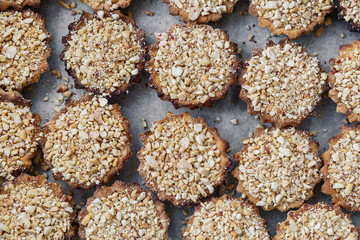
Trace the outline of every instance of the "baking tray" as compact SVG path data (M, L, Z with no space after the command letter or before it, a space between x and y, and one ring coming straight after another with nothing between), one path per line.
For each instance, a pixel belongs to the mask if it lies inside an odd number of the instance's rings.
M238 98L240 89L238 85L231 89L226 99L216 102L213 107L194 110L184 108L175 110L171 103L162 101L158 97L156 91L146 87L149 75L144 72L140 83L130 88L129 94L115 97L111 100L121 105L123 115L129 119L131 127L133 157L125 163L123 170L113 180L110 184L117 179L127 182L138 182L145 188L143 180L137 172L138 162L136 154L142 146L139 135L147 129L143 129L142 118L146 119L149 127L153 121L162 119L168 111L176 113L189 112L195 117L204 117L208 125L217 128L222 138L226 139L231 145L230 158L242 148L242 139L249 136L261 122L248 114L246 104ZM57 0L42 0L40 9L35 10L47 19L46 25L53 38L50 44L52 51L52 56L48 59L51 70L55 69L61 72L62 77L58 78L49 71L41 76L40 82L24 89L23 94L25 98L33 100L33 111L40 114L44 122L53 117L56 109L63 107L63 103L59 105L58 98L62 95L56 91L61 83L66 84L73 83L73 79L67 75L64 69L64 63L58 59L63 47L61 40L68 32L67 26L72 22L78 19L80 15L72 15L70 10L63 8ZM248 9L249 1L241 0L236 5L232 13L224 15L220 21L210 25L227 30L231 40L241 46L244 59L249 58L254 48L263 48L270 33L268 29L260 28L256 18L248 14L243 14ZM347 30L347 24L333 16L331 25L324 26L325 30L320 37L316 36L313 31L310 35L300 37L296 41L306 45L307 52L311 54L317 53L322 65L328 73L329 69L329 59L339 55L338 50L340 45L351 43L359 37L359 33L352 33ZM168 15L168 6L158 0L132 0L130 7L125 12L130 10L138 26L146 32L146 40L148 45L154 44L156 38L154 33L167 31L172 24L182 24L180 17ZM311 132L317 131L315 138L320 144L320 155L328 148L327 142L329 138L338 134L340 126L344 125L344 115L336 113L336 105L327 97L318 107L315 114L302 123L298 128L307 129ZM186 216L183 209L192 215L193 208L186 207L180 208L173 207L166 203L166 209L171 219L169 234L170 239L181 239L181 234ZM286 213L274 210L269 212L261 211L261 215L266 219L271 236L275 236L277 223L286 220ZM73 190L73 196L77 206L86 202L87 198L93 195L95 188L88 190ZM312 204L321 201L331 202L330 197L320 193L321 182L315 189L316 195L307 202ZM87 5L74 0L63 0L68 3L75 2L78 9L93 12L91 8ZM360 227L360 213L352 213L351 216L355 225ZM82 90L71 89L76 93L72 98L77 99L83 94ZM229 173L226 183L237 183ZM285 36L270 38L276 43ZM60 182L66 192L70 189L64 182ZM239 123L235 126L229 121L236 118ZM154 11L154 16L146 16L146 11ZM49 181L54 181L49 170L48 175ZM344 33L346 37L342 38L339 33ZM220 116L221 122L215 121ZM253 34L253 41L249 40ZM240 196L239 192L234 196ZM48 97L48 101L43 100ZM234 163L230 170L234 168Z

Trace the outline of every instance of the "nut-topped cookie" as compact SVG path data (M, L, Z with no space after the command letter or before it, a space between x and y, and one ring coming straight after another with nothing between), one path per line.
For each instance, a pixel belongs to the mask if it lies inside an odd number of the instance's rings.
M259 211L254 205L241 198L235 198L225 195L219 198L214 198L197 206L192 216L186 219L187 227L182 233L183 239L187 240L204 239L230 239L228 240L242 239L257 240L255 239L270 240L270 237L267 229L265 220L260 216Z
M359 91L360 87L360 73L359 69L360 65L360 40L355 40L352 44L342 45L340 47L340 57L330 60L330 64L332 69L328 76L328 80L330 87L329 96L337 105L336 111L346 114L349 121L351 122L360 121L360 95Z
M25 6L30 6L36 8L40 7L40 0L0 0L0 11L4 11L9 8L12 8L18 11L22 10Z
M35 155L38 149L37 141L39 140L40 129L38 127L41 121L40 116L31 112L31 101L23 98L19 92L12 91L6 92L0 88L0 167L0 177L7 179L12 179L14 175L27 170L32 166L32 159Z
M152 128L140 136L144 146L138 153L137 156L141 163L138 169L147 186L156 193L161 201L169 200L176 206L180 206L192 204L197 204L201 199L209 196L214 193L214 188L223 183L226 177L226 171L231 164L230 160L226 153L230 145L220 137L216 129L208 127L202 118L194 118L187 112L180 115L168 113L164 119L154 123Z
M313 190L315 186L320 180L319 170L322 164L318 154L319 144L311 139L308 132L291 127L279 129L280 128L272 127L267 129L257 128L253 137L243 139L243 149L234 155L235 160L240 164L233 172L233 176L239 180L237 191L244 194L257 206L261 207L265 210L270 210L277 209L281 211L286 211L292 208L300 207L304 202L313 196Z
M74 231L72 224L75 217L75 212L72 207L72 197L64 195L60 184L47 182L44 176L33 177L26 174L22 174L13 181L5 182L0 189L0 238L12 240L25 239L57 239L61 240L66 239L71 239L74 235Z
M129 121L121 115L120 106L116 104L108 104L107 99L89 95L84 95L77 101L70 99L66 102L65 108L55 115L52 120L48 122L42 127L43 131L43 136L40 142L44 155L45 162L50 165L55 179L67 181L71 188L89 188L102 183L106 183L122 169L124 162L131 157L130 144L131 146L131 137L129 129Z
M117 180L111 187L103 186L97 189L93 197L89 198L85 207L79 215L79 224L80 222L79 233L80 237L85 240L90 239L113 239L116 235L116 239L154 239L165 240L169 238L167 232L170 220L166 214L165 208L163 203L156 199L151 191L146 191L141 188L139 184L135 183L126 184Z
M303 34L309 34L314 29L316 25L324 23L325 17L328 13L331 13L334 5L332 0L321 0L301 1L279 0L251 0L251 3L249 7L249 13L258 18L260 26L269 28L273 35L277 35L286 34L290 39L295 39Z
M92 8L96 10L104 10L111 11L115 10L119 8L126 8L130 5L131 1L132 0L79 0L82 2L87 4Z
M229 13L233 11L234 6L238 0L228 0L214 1L210 0L206 1L202 0L198 1L190 0L161 0L169 6L169 13L175 16L177 15L181 17L182 21L187 22L207 23L211 21L217 21L221 19L223 13Z
M48 70L47 58L51 55L51 51L49 47L49 43L51 37L45 26L45 19L31 10L25 10L21 12L10 10L11 11L0 12L0 37L0 87L7 90L16 90L21 91L25 86L39 81L40 75Z
M321 100L321 95L327 88L327 75L323 70L317 58L307 54L305 48L300 44L292 42L288 39L283 39L277 45L270 40L264 49L256 49L253 53L253 57L245 62L244 67L239 77L239 83L242 87L240 94L240 98L246 102L248 107L248 113L258 115L263 123L272 123L278 127L293 126L297 126L312 113Z
M360 211L360 180L359 182L360 172L359 160L360 156L360 125L354 126L343 126L340 132L336 137L329 139L329 150L322 155L324 162L324 166L321 170L321 176L324 180L324 184L321 189L324 193L332 196L332 203L343 207L349 211Z
M356 240L360 237L358 228L352 224L352 221L350 215L343 213L339 207L330 205L324 202L320 202L314 205L304 204L301 208L296 211L292 211L288 213L287 220L277 225L277 233L273 240L290 240L297 239L310 240L317 239L340 240Z
M218 29L214 29L207 25L199 25L192 23L185 25L178 25L174 24L167 33L158 34L156 43L149 48L149 54L151 58L147 64L147 69L151 75L150 80L150 86L156 89L161 100L171 101L176 108L181 107L188 107L192 109L202 106L210 107L217 100L225 98L228 91L236 83L236 72L240 66L239 61L236 57L237 45L230 41L226 31Z
M360 8L360 0L337 0L333 1L337 4L338 12L339 16L349 23L349 27L350 31L355 31L359 32L360 30L360 14L359 16Z
M62 39L65 47L60 57L65 63L66 69L70 75L75 79L75 88L82 88L93 93L110 95L126 93L132 83L136 83L140 81L140 72L143 68L145 63L145 32L136 26L134 20L124 15L119 11L108 12L106 11L96 11L92 14L84 12L78 21L69 25L70 33Z

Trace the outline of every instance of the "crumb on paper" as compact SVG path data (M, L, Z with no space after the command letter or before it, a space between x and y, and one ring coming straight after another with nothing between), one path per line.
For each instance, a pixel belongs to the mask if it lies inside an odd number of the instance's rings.
M59 0L60 5L66 9L69 10L71 9L69 5L61 0Z
M231 119L230 122L234 125L238 125L238 119Z
M310 134L310 136L317 136L317 131L312 131Z
M76 8L76 3L75 2L71 2L70 7L72 8Z
M258 124L256 128L265 129L264 125L260 124Z
M242 48L238 47L237 52L237 54L241 54L242 52Z
M62 93L68 90L68 87L65 85L61 83L59 86L59 89L57 91L58 93Z
M221 122L221 118L218 116L217 115L216 120L217 122Z
M341 38L345 38L347 36L342 32L340 32L340 36Z
M250 30L251 29L250 25L246 25L246 30Z
M319 27L315 32L315 35L318 37L320 37L324 31L324 28L323 27Z
M252 33L248 38L249 41L253 40L254 36Z
M186 210L182 210L182 212L185 216L189 216L189 214Z
M154 16L154 12L150 11L146 10L148 11L145 11L146 15L150 16Z
M69 90L67 92L66 90L63 94L65 97L70 98L73 94L73 92Z
M324 130L323 128L323 132L327 132L329 131L325 128Z
M55 69L53 69L52 71L51 69L51 74L54 75L56 75L58 79L61 78L61 73Z
M147 127L147 123L145 118L141 118L142 122L143 129L146 129Z
M46 102L50 99L47 97L46 97L42 99L44 100L42 101Z
M248 136L249 138L253 137L253 133L251 132L249 132Z
M327 26L332 24L332 18L330 17L326 17L325 20L325 25Z

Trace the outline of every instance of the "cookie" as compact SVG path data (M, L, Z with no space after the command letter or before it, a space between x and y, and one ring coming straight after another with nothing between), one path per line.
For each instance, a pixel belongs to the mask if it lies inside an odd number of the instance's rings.
M258 239L267 240L271 240L267 229L265 220L260 216L259 211L254 205L241 198L235 198L225 195L223 197L217 198L213 198L210 200L197 206L192 216L186 219L187 225L186 229L182 233L183 239L187 240L196 239L243 239L254 240Z
M20 11L26 6L30 6L35 8L39 8L40 6L40 0L0 0L0 11L4 11L9 8L12 8L18 11Z
M140 174L145 181L146 186L157 193L158 198L163 201L168 200L176 206L181 206L199 203L201 199L209 196L214 193L214 188L223 183L226 178L226 171L232 163L226 153L229 148L229 144L220 137L216 128L211 128L206 125L204 119L200 118L195 119L187 112L180 115L168 113L164 119L154 123L152 128L140 136L144 145L137 155L140 162L138 169Z
M349 211L360 211L360 185L359 181L360 169L359 165L360 143L360 125L354 126L343 126L339 134L335 137L329 139L329 150L322 155L324 162L324 166L321 170L321 175L324 181L324 185L322 186L322 190L324 193L332 196L332 203L340 206Z
M0 167L0 177L10 180L21 172L28 170L32 164L32 159L36 154L38 147L37 141L39 140L40 129L37 127L41 122L40 115L31 113L31 101L23 98L19 92L12 91L6 92L0 88Z
M293 127L283 128L281 129L274 127L267 129L257 128L253 137L243 139L243 149L234 155L235 160L240 164L233 172L233 176L239 180L237 191L246 195L251 202L267 211L275 209L282 211L286 211L292 208L298 208L307 200L313 196L313 190L316 184L320 182L320 177L319 170L322 164L321 160L318 156L319 144L312 139L307 131L297 129Z
M13 240L24 239L70 239L74 236L74 231L72 224L75 217L75 213L72 206L72 198L64 194L61 185L57 183L49 183L44 176L33 177L26 174L22 174L11 182L5 182L0 189L0 210L2 214L0 216L0 238Z
M359 90L360 84L360 73L358 69L360 66L360 40L355 40L352 44L342 45L340 47L340 56L335 59L331 59L329 62L331 66L332 70L328 75L328 81L331 89L329 91L329 96L337 105L336 111L342 113L346 114L349 121L351 122L360 121L360 104L359 106L360 98Z
M47 59L51 54L49 43L51 36L45 26L45 19L31 10L25 10L21 12L10 10L11 11L0 12L0 25L3 26L0 30L0 88L8 90L15 90L20 91L27 85L38 82L41 74L45 72L49 69Z
M132 0L79 0L82 2L87 4L92 8L96 10L103 10L112 11L118 9L119 7L122 8L126 8L130 5L131 1Z
M301 1L279 0L276 1L272 0L251 0L251 3L249 7L249 13L259 19L259 26L269 28L273 35L277 35L286 34L290 39L295 39L304 34L309 34L314 29L316 25L324 23L325 17L327 14L332 12L334 5L332 0L323 0Z
M360 32L360 18L359 14L360 8L360 1L358 0L334 0L337 6L339 18L344 19L347 23L348 21L348 30L356 32Z
M321 95L327 88L327 75L323 70L317 58L307 54L305 48L300 44L292 42L288 39L283 39L277 45L270 40L264 49L256 49L253 53L253 57L245 62L243 69L239 77L239 83L242 87L240 94L240 98L247 103L249 114L257 114L263 123L272 123L278 127L293 126L297 126L312 113L321 100Z
M138 183L134 183L126 184L117 180L111 187L103 186L97 189L93 197L89 198L85 207L79 215L79 224L80 222L79 233L80 237L85 240L90 239L112 239L116 236L117 239L168 239L167 232L170 221L165 210L164 204L157 200L151 192L143 190Z
M48 122L42 127L43 131L43 136L40 142L44 155L45 162L51 166L54 178L58 180L65 180L71 188L90 188L101 183L108 183L114 175L118 174L122 168L125 161L131 157L130 144L131 146L131 137L129 129L129 121L121 115L120 106L116 104L108 104L107 99L88 95L84 95L77 101L70 99L66 102L65 108L55 115L52 120Z
M320 202L315 205L304 204L301 208L296 211L292 211L288 213L287 220L277 225L277 233L273 240L297 239L301 239L305 240L316 239L339 240L356 240L360 237L358 228L353 225L350 215L343 213L339 207L330 205L324 202Z
M180 16L182 20L186 23L188 22L207 23L211 21L219 21L222 17L222 13L231 13L235 4L236 4L237 0L213 1L203 1L185 0L179 1L181 0L161 0L169 6L169 13L174 16Z
M134 20L124 15L119 11L110 12L104 11L96 11L92 14L84 12L78 21L69 25L69 34L63 38L63 43L65 47L60 57L65 63L66 69L70 75L74 78L76 88L83 89L98 94L114 95L126 93L132 83L136 83L140 81L140 71L144 68L145 60L145 32L136 26Z
M218 29L214 29L207 25L199 25L192 23L185 25L178 25L174 24L167 33L158 34L156 43L149 47L149 51L150 59L147 64L147 69L151 76L149 80L151 87L157 90L159 97L163 100L172 102L175 108L182 107L187 107L194 109L202 106L209 107L217 100L225 98L228 91L236 83L236 72L240 65L239 61L236 57L237 45L230 41L226 31Z

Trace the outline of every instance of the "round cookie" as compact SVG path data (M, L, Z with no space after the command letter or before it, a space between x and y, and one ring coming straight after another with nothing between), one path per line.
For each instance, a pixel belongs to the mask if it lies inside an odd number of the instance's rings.
M134 20L124 15L119 11L108 12L106 11L96 11L92 14L84 12L78 21L69 25L69 34L63 38L63 43L65 47L60 57L65 63L66 69L75 81L75 87L98 94L114 95L126 93L132 83L136 83L140 81L140 71L144 68L145 60L145 32L136 26Z
M270 237L267 229L265 220L260 216L258 208L241 198L235 198L225 195L219 198L214 198L197 206L192 216L186 219L187 224L187 228L181 233L184 240L201 239L227 239L231 240L240 239L257 240L255 239L270 240Z
M292 211L288 213L287 220L277 225L277 233L273 240L284 240L288 239L290 240L297 239L308 240L316 239L339 240L356 240L360 237L358 228L352 224L352 221L350 215L343 213L339 207L330 205L324 202L320 202L315 205L304 204L301 208L296 211Z
M329 139L329 150L322 155L324 161L324 165L320 172L325 184L321 186L324 193L332 196L332 203L343 207L349 211L360 211L360 184L359 180L360 172L359 162L360 150L360 125L354 126L343 126L339 134L335 137Z
M207 23L211 21L219 21L222 17L222 13L231 13L235 4L238 0L211 1L206 1L202 0L198 1L190 0L161 0L169 6L169 13L174 16L178 15L186 23L188 22Z
M230 41L226 31L218 29L214 29L210 26L206 25L199 25L192 23L185 25L178 25L174 24L167 33L158 34L156 43L149 47L149 51L150 59L147 64L147 69L151 76L149 81L151 87L157 90L159 97L163 100L172 102L175 108L182 107L187 107L194 109L202 106L209 107L217 100L225 98L228 91L236 83L236 72L240 65L239 61L236 57L237 45Z
M251 202L267 211L275 209L282 211L286 211L292 208L298 208L307 200L313 196L313 190L316 184L320 182L320 177L319 170L322 164L318 154L319 144L311 139L308 132L291 127L279 129L280 128L272 127L267 129L257 128L253 137L243 139L243 149L234 155L235 159L240 165L232 172L233 176L239 180L237 191L246 195Z
M72 198L64 194L60 184L47 182L44 176L33 177L26 174L22 174L11 182L5 182L0 189L0 238L12 240L25 239L71 239L74 235L74 230L72 224L75 217L75 212L72 207Z
M114 175L118 174L122 168L125 161L131 157L130 144L131 146L131 137L129 129L129 121L121 115L120 106L116 104L109 104L105 98L99 98L95 96L85 95L76 101L68 99L65 108L54 116L52 120L48 122L42 127L43 131L43 136L40 142L44 155L45 162L50 165L55 179L66 181L71 188L90 188L101 183L108 183Z
M181 206L199 203L201 199L209 196L214 193L214 188L223 183L226 178L226 171L232 163L226 153L230 145L220 137L216 128L211 128L206 125L204 119L200 118L195 119L187 112L180 115L168 113L164 119L154 123L152 128L140 136L144 146L136 155L141 162L138 171L145 181L146 186L153 190L162 201L169 200L176 206Z
M18 11L20 11L26 6L30 6L35 8L39 8L40 6L40 0L0 0L0 11L4 11L9 8L12 8Z
M92 8L96 10L103 10L112 11L118 9L119 7L122 8L126 8L130 5L131 1L132 0L79 0L82 2L87 4Z
M93 197L89 198L85 207L79 215L79 224L80 222L79 233L80 237L85 240L90 239L113 239L116 235L116 239L168 239L167 231L170 221L166 213L164 204L155 198L151 191L146 191L141 188L139 184L135 183L126 184L117 180L111 187L103 186L97 189Z
M338 10L339 17L344 19L345 21L349 23L348 27L350 31L360 32L360 17L359 13L360 9L360 0L334 0L337 6Z
M277 35L286 34L290 39L295 39L303 34L309 34L314 29L316 25L324 23L325 17L328 13L331 13L334 5L332 0L293 1L287 0L280 0L276 1L272 0L251 0L251 3L249 7L249 13L258 18L260 26L269 28L273 35Z
M239 77L239 83L242 87L240 94L240 98L247 103L249 114L257 114L263 123L272 123L278 127L293 126L297 126L312 113L321 100L321 95L327 88L326 80L328 75L323 71L317 58L307 54L305 49L301 44L292 42L288 39L283 39L277 45L270 40L264 49L256 49L253 53L253 57L245 62L244 67Z
M51 54L49 43L51 36L45 26L45 19L31 10L25 10L21 12L10 10L11 11L0 12L0 25L3 26L0 30L0 36L2 36L0 40L0 87L7 90L16 90L20 91L27 85L38 82L40 75L49 69L47 59Z
M360 64L360 40L355 40L352 44L342 45L340 47L340 56L335 59L331 59L329 62L332 68L331 72L328 75L328 80L330 87L329 96L337 105L336 111L342 113L346 114L349 121L351 122L360 121L360 108L359 104L360 98L359 90L360 84L360 74L359 70Z
M32 158L35 156L38 149L38 143L40 131L38 126L41 122L40 115L31 113L31 101L23 98L19 92L12 91L6 92L0 88L0 177L11 180L15 174L16 176L21 172L28 170L32 164Z

